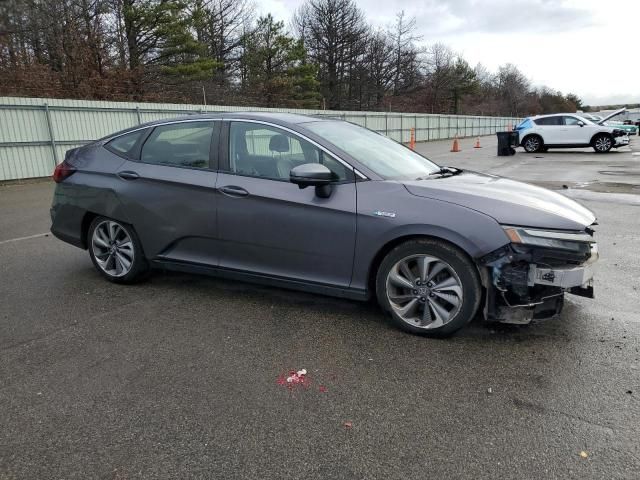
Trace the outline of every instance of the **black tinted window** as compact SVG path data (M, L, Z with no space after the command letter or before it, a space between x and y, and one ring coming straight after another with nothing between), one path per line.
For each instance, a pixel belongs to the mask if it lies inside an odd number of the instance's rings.
M537 125L546 126L554 126L563 125L562 118L563 117L557 116L555 117L548 117L536 119L534 121Z
M291 169L296 166L307 163L321 163L331 170L335 175L337 181L352 179L349 169L335 159L306 140L283 130L258 123L232 122L230 126L230 140L229 151L230 171L239 174L288 181Z
M186 122L182 123L165 125L156 127L145 142L141 152L141 162L196 168L209 168L209 158L214 122Z
M117 154L125 156L131 156L133 150L137 143L146 132L148 130L139 130L126 134L120 136L112 140L106 144L107 148Z

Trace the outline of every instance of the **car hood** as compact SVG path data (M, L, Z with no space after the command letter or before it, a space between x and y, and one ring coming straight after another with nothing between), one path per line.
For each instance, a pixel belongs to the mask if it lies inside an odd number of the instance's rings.
M601 125L604 125L606 121L616 116L626 112L628 108L624 107L620 109L613 112L607 116L603 118L598 122L597 123Z
M457 175L446 177L434 177L429 179L403 182L407 190L413 195L445 201L470 208L490 216L501 224L549 229L582 230L595 222L595 215L588 209L576 202L558 193L532 185L496 176L465 171Z

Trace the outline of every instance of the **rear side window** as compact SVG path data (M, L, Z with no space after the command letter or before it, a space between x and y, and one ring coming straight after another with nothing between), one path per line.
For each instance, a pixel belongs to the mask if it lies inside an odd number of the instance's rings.
M192 168L210 168L210 150L215 122L210 122L189 122L159 126L155 128L142 147L140 158L142 162L149 163Z
M536 119L534 121L537 125L546 126L558 126L563 125L562 117L561 116L558 116L554 117L547 117Z
M144 130L139 130L126 134L120 136L112 140L105 145L105 147L114 153L121 156L132 158L136 146L139 140L146 134L147 130L143 129Z

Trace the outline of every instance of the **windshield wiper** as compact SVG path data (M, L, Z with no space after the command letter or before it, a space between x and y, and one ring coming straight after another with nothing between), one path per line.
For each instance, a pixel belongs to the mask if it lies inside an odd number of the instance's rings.
M426 177L419 177L415 180L425 180L432 176L436 175L445 176L452 176L460 174L463 170L453 167L440 167L440 169L434 172L429 173Z

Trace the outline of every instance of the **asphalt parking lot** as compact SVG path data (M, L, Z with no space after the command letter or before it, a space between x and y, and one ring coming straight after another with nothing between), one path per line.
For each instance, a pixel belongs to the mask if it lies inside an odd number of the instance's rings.
M640 472L640 164L640 139L632 136L632 146L600 156L587 149L497 157L494 138L483 137L481 150L472 148L473 139L462 140L462 153L450 153L450 141L421 144L417 147L439 163L507 176L560 190L590 206L600 218L597 234L602 259L596 266L596 300L569 297L561 317L523 327L486 325L477 320L451 339L437 340L407 335L390 326L375 305L189 275L158 273L145 283L127 287L107 283L95 271L87 254L48 235L52 181L0 187L0 479L118 479L151 478L279 479L548 478L638 479ZM278 382L279 376L304 367L310 385L290 390Z

